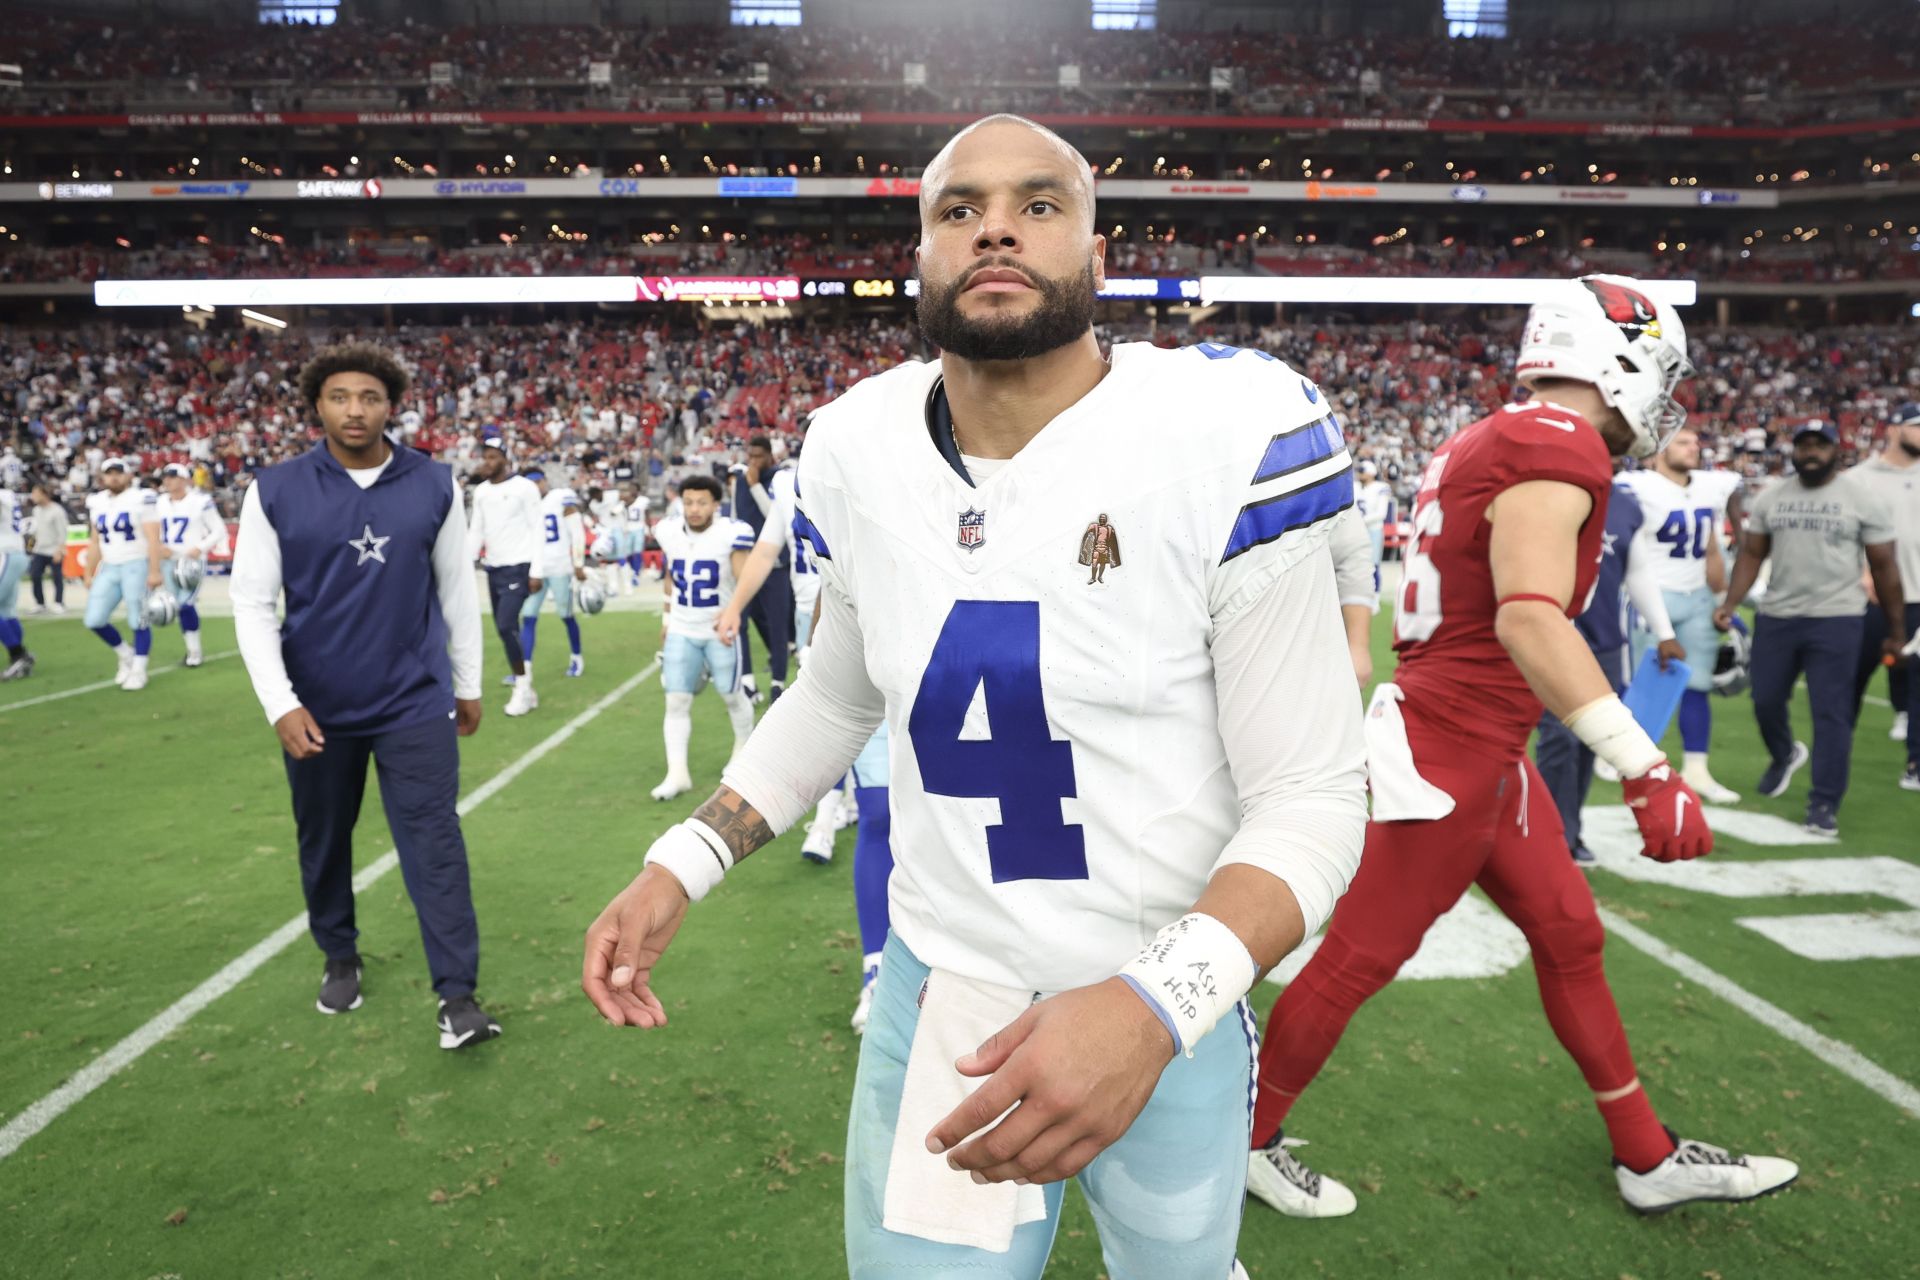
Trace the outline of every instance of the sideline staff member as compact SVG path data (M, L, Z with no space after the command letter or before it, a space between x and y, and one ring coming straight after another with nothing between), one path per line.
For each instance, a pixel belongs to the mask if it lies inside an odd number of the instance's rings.
M409 379L396 360L374 345L352 344L323 350L300 372L300 392L319 415L326 439L307 454L261 471L244 496L231 588L238 641L256 693L281 740L292 795L310 930L327 959L317 1007L326 1015L352 1010L362 1003L352 880L352 838L371 757L407 887L416 909L439 1010L440 1047L454 1050L497 1036L501 1029L477 1004L478 935L456 802L459 764L456 735L471 735L481 723L481 638L462 505L449 467L391 442L382 432ZM276 623L275 604L285 587L286 623Z
M1836 473L1840 437L1832 422L1813 418L1795 429L1792 443L1794 474L1770 484L1754 502L1724 604L1714 612L1714 625L1724 631L1758 576L1762 563L1771 559L1773 575L1758 606L1751 664L1752 697L1759 729L1772 761L1756 787L1766 797L1783 795L1794 772L1809 759L1807 748L1793 738L1788 710L1795 680L1804 671L1813 723L1812 780L1804 825L1816 835L1837 836L1837 811L1848 785L1853 728L1853 681L1867 601L1862 566L1870 569L1889 628L1883 651L1894 656L1906 642L1903 603L1890 517L1883 500L1854 472Z

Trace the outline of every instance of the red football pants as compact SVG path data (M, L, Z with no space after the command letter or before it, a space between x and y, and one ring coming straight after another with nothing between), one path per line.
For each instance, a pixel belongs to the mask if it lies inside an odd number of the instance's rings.
M1275 1003L1261 1048L1253 1145L1270 1142L1292 1104L1328 1059L1353 1013L1412 957L1429 927L1475 883L1523 931L1530 948L1543 1003L1553 1030L1596 1093L1620 1089L1637 1075L1627 1039L1602 968L1603 932L1586 879L1568 855L1560 817L1531 759L1498 765L1476 757L1458 741L1418 727L1408 715L1409 740L1420 775L1455 798L1454 812L1440 820L1369 823L1360 871L1339 904L1319 950Z

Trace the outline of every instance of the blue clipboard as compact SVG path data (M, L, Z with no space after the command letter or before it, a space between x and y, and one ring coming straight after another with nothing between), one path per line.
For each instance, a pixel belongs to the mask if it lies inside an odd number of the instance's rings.
M1660 667L1656 650L1650 647L1645 652L1622 698L1635 720L1657 744L1663 738L1671 724L1690 677L1690 667L1682 660L1670 661L1664 671Z

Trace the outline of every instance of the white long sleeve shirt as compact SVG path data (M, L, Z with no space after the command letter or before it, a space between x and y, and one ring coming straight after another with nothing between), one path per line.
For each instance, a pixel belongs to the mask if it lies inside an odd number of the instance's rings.
M542 496L534 482L516 474L498 482L483 482L472 487L473 506L471 527L467 530L466 543L470 559L479 559L488 567L537 564L543 542Z
M230 594L239 649L269 724L302 705L289 680L282 654L278 610L282 586L282 563L279 537L262 508L257 488L249 487L242 502L238 544L232 567ZM433 580L449 633L449 650L455 697L464 701L481 697L482 630L471 556L466 549L466 522L456 481L454 495L432 549ZM346 471L362 489L370 487L391 463L391 458L379 467Z

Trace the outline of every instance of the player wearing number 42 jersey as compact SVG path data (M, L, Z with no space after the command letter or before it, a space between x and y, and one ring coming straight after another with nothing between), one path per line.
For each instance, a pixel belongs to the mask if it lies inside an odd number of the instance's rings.
M734 733L736 754L754 729L753 707L741 688L740 650L736 641L716 639L715 622L734 594L735 583L755 539L751 527L720 514L721 487L712 477L693 476L683 483L683 516L663 519L653 529L666 563L661 663L667 702L663 728L668 766L667 776L651 793L655 800L667 800L692 789L687 753L691 736L691 705L703 679L710 679L726 707Z
M666 1022L653 971L688 908L738 862L802 819L886 722L893 845L889 927L851 1103L843 1206L850 1275L1040 1276L1071 1177L1093 1207L1108 1274L1119 1280L1217 1280L1236 1275L1254 1044L1245 997L1257 976L1319 927L1356 868L1365 815L1360 709L1347 668L1328 526L1354 500L1350 459L1321 390L1264 353L1208 344L1176 350L1121 343L1104 359L1091 326L1104 260L1087 161L1052 132L1001 115L960 133L922 174L919 325L943 356L866 379L814 415L797 476L798 506L822 573L822 614L804 673L768 712L708 803L653 845L644 870L588 930L582 987L612 1022L648 1028Z
M1582 612L1597 579L1611 478L1610 454L1650 455L1685 416L1671 396L1689 366L1679 317L1629 279L1591 275L1530 311L1516 373L1538 398L1468 426L1436 451L1420 481L1396 625L1397 672L1374 693L1365 725L1374 802L1360 871L1316 954L1275 1005L1262 1051L1250 1181L1259 1198L1294 1217L1339 1216L1356 1207L1350 1190L1307 1169L1288 1149L1281 1123L1333 1050L1352 1014L1412 956L1430 925L1476 883L1526 935L1549 1023L1586 1078L1611 1137L1618 1189L1632 1209L1655 1213L1694 1200L1745 1200L1782 1188L1798 1174L1793 1163L1675 1139L1657 1118L1642 1086L1601 964L1604 935L1589 888L1566 851L1558 811L1524 747L1543 705L1619 773L1648 856L1664 861L1704 856L1713 844L1697 798L1623 706L1570 619Z

